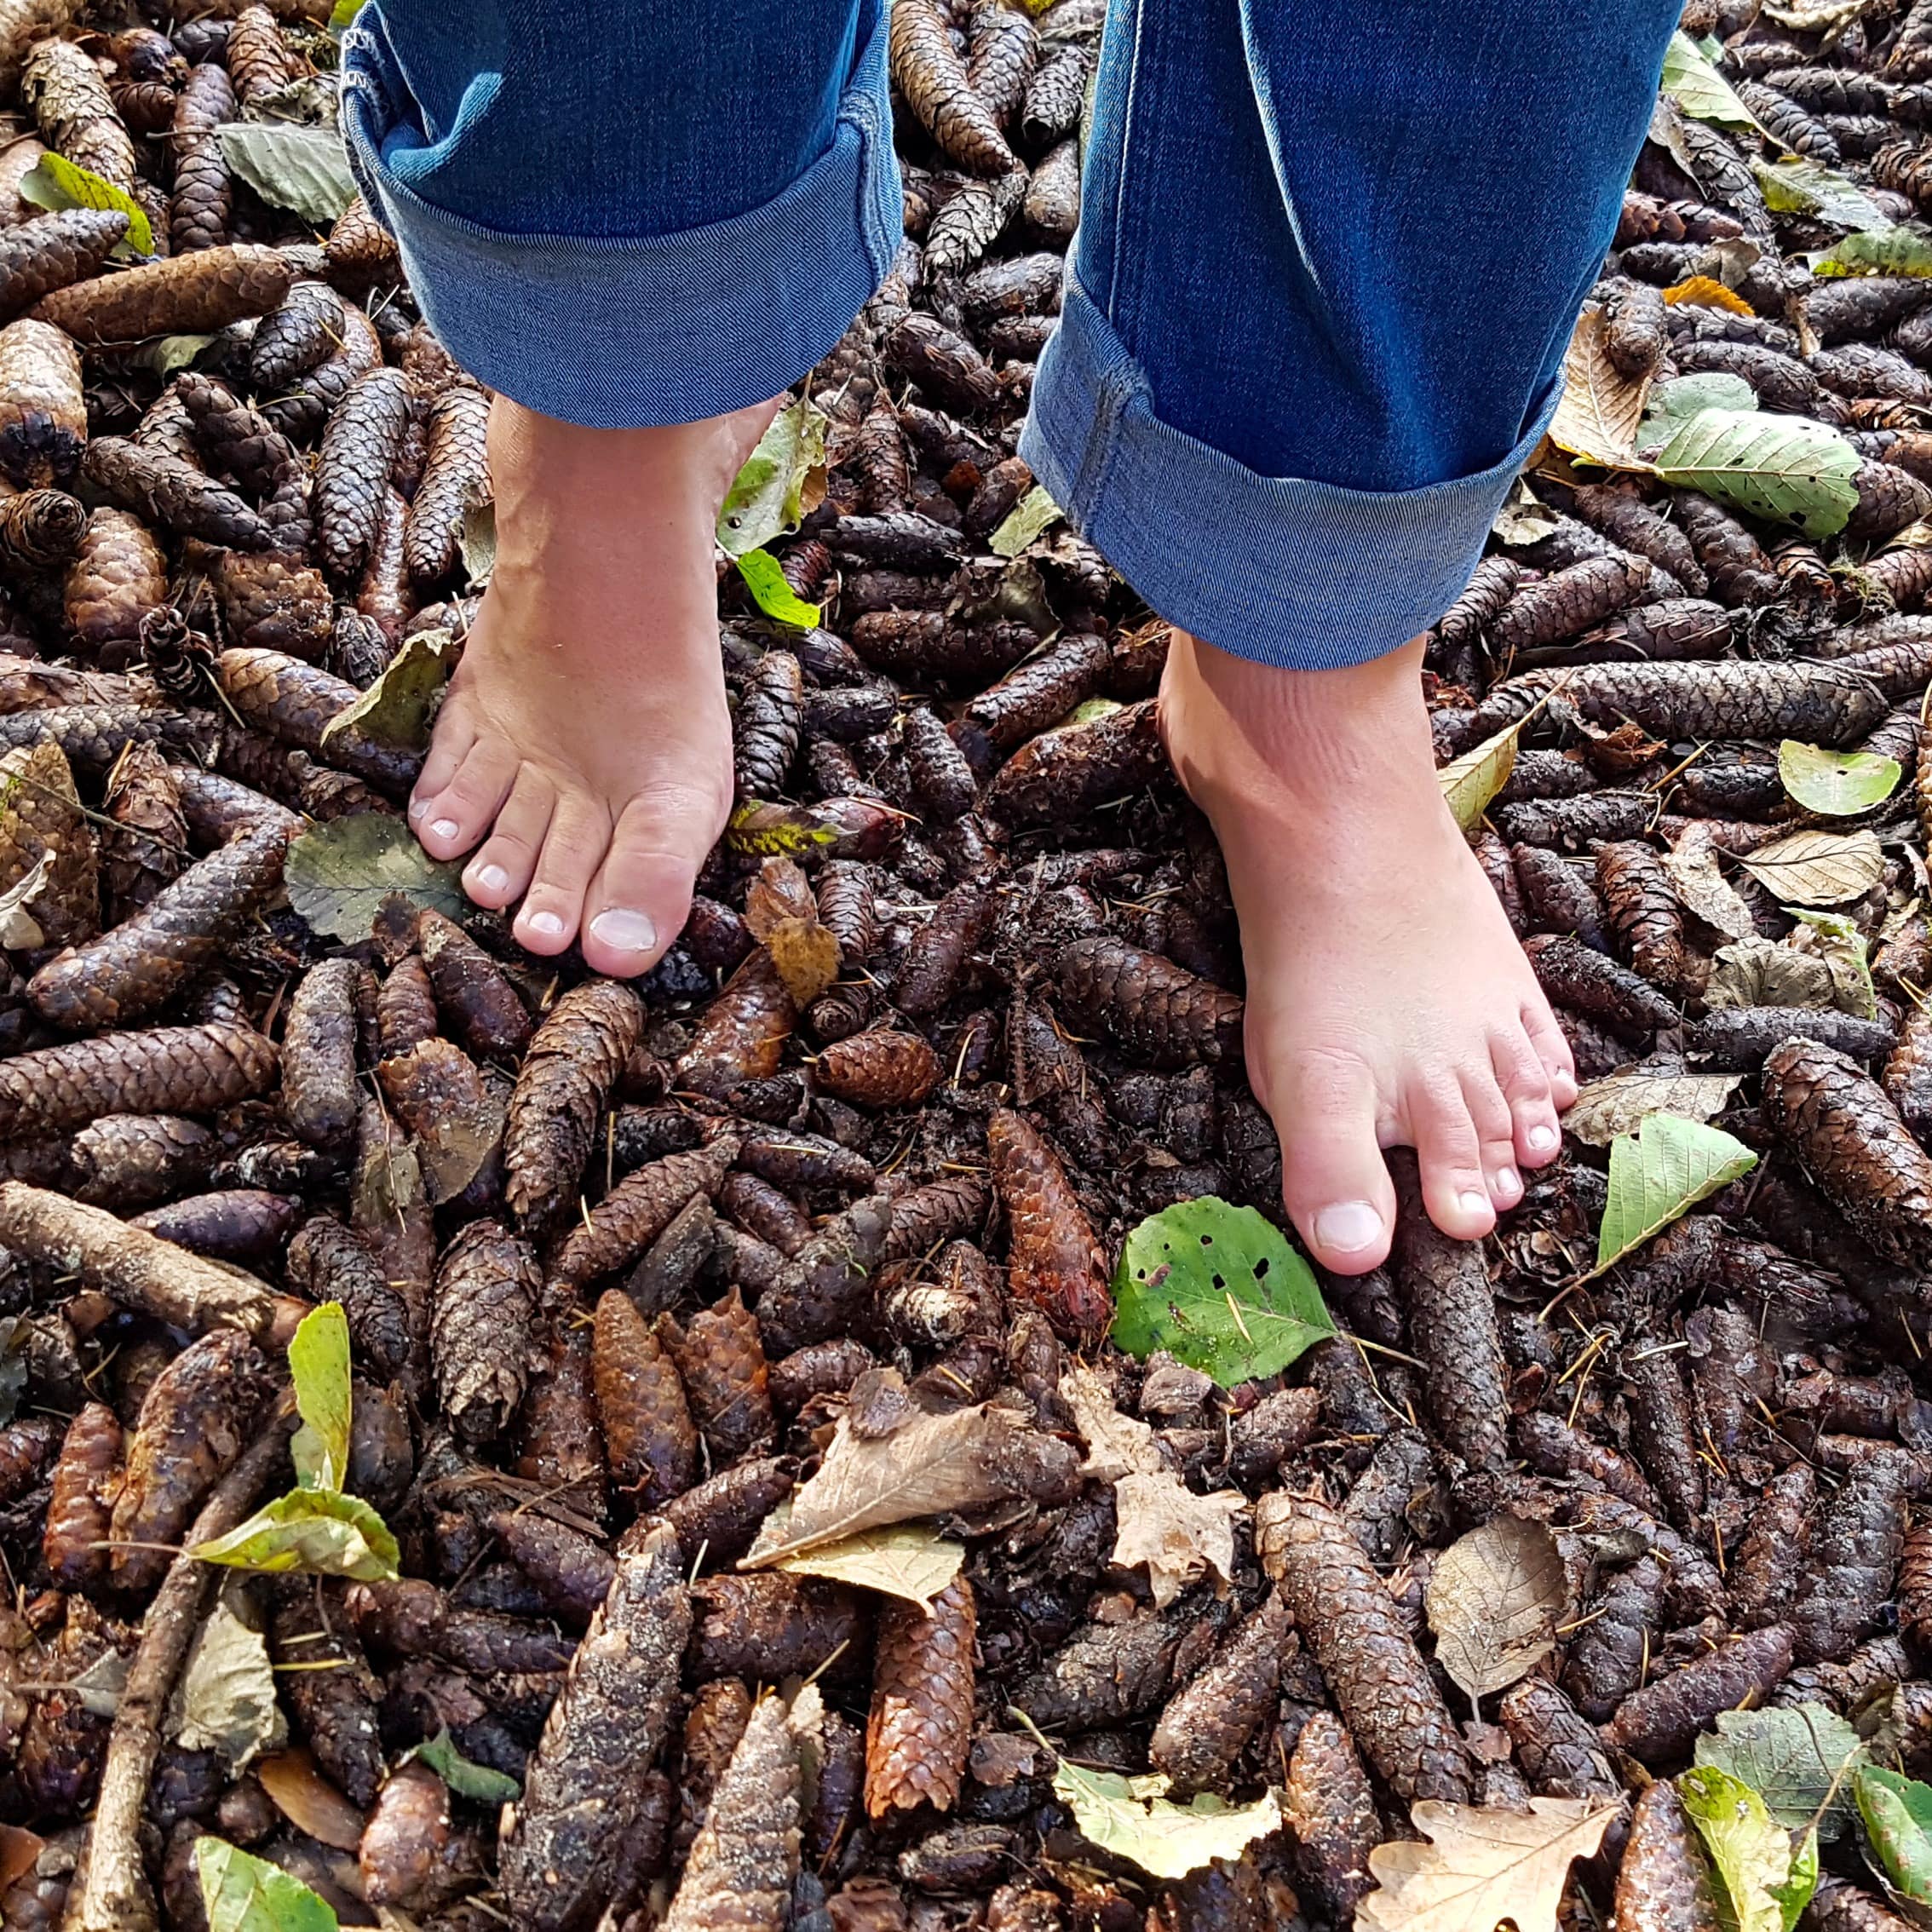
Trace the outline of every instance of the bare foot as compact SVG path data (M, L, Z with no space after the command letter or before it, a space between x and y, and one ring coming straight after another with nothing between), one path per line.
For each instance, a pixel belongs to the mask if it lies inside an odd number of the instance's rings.
M1337 1274L1360 1274L1380 1263L1389 1250L1396 1200L1380 1148L1414 1146L1430 1218L1452 1238L1477 1239L1523 1194L1521 1168L1546 1164L1561 1147L1556 1114L1576 1093L1572 1057L1495 895L1440 797L1418 676L1421 642L1352 670L1289 672L1247 662L1176 632L1161 693L1164 732L1176 771L1214 824L1224 852L1242 932L1247 978L1246 1052L1250 1079L1282 1138L1285 1205L1316 1258Z
M514 931L530 952L555 955L582 932L584 957L595 970L622 977L647 970L684 925L696 872L723 827L733 797L731 733L719 648L713 552L715 517L730 483L775 410L775 402L699 423L653 429L586 430L544 417L499 397L492 407L489 442L499 544L495 572L439 720L408 814L424 848L442 860L475 849L463 881L475 902L496 909L521 900Z

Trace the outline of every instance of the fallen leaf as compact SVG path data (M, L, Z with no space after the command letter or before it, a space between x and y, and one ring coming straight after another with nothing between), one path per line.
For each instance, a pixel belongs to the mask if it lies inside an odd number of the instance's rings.
M215 1837L206 1835L196 1841L192 1855L210 1932L340 1932L335 1911L306 1885L274 1866Z
M757 857L806 855L837 842L839 836L837 827L807 808L773 802L745 801L733 810L724 838L730 850Z
M27 910L28 904L45 888L52 863L52 854L43 851L29 873L0 895L0 946L10 950L37 947L46 943L43 929Z
M1831 249L1805 258L1814 275L1825 279L1872 273L1889 275L1932 276L1932 234L1916 224L1899 224L1868 228L1847 234Z
M988 549L996 555L1016 558L1064 514L1043 486L1034 485L995 529L987 541Z
M1739 1932L1791 1932L1808 1899L1816 1877L1814 1841L1810 1885L1794 1886L1792 1848L1789 1834L1771 1819L1761 1795L1740 1780L1713 1766L1698 1766L1682 1774L1676 1781L1684 1808L1704 1841L1728 1910L1728 1922Z
M336 129L273 123L233 121L214 129L227 165L270 205L287 209L317 228L331 226L355 198L356 186L347 164L342 137Z
M331 1848L353 1853L358 1849L365 1824L365 1817L321 1773L306 1748L296 1747L259 1760L254 1768L256 1776L277 1807L297 1829Z
M1211 1195L1176 1204L1138 1224L1124 1244L1113 1285L1118 1308L1111 1337L1123 1351L1141 1360L1161 1348L1227 1387L1278 1372L1336 1331L1310 1268L1276 1226L1251 1207L1236 1206Z
M786 1543L764 1552L764 1562L845 1540L869 1529L971 1508L1061 1486L1070 1477L1078 1458L1069 1446L1032 1426L1015 1409L989 1402L938 1415L914 1409L901 1425L883 1438L855 1436L848 1417L842 1417L819 1469L794 1495Z
M840 968L840 950L835 934L815 917L780 920L765 941L773 965L795 1004L802 1010L837 980Z
M1663 1113L1699 1122L1707 1122L1725 1107L1744 1076L1689 1072L1676 1063L1653 1070L1640 1064L1585 1084L1562 1118L1563 1129L1587 1146L1608 1146L1620 1135L1634 1131L1652 1114Z
M1793 949L1813 952L1823 959L1831 977L1836 1009L1860 1019L1877 1018L1877 998L1870 969L1866 938L1854 921L1846 916L1792 906L1783 909L1801 923L1790 942Z
M47 1842L33 1832L13 1825L0 1824L0 1894L10 1888L15 1881L32 1870Z
M1884 855L1877 836L1867 828L1843 831L1805 827L1739 859L1742 867L1781 900L1803 906L1829 907L1863 898L1883 877Z
M1755 935L1717 949L1704 1002L1710 1011L1732 1007L1781 1006L1805 1009L1831 1009L1837 1004L1837 989L1828 963L1819 955Z
M130 1665L129 1659L119 1652L110 1649L62 1687L68 1696L74 1698L89 1715L104 1718L116 1717Z
M465 504L458 539L458 549L469 589L479 591L486 587L493 573L498 549L492 498L475 497Z
M1902 769L1896 760L1870 752L1833 750L1802 741L1787 739L1781 742L1779 753L1780 777L1789 796L1809 810L1828 815L1851 815L1868 810L1890 796L1899 783Z
M399 1546L377 1513L364 1499L328 1490L297 1489L271 1503L231 1532L193 1547L191 1553L201 1561L265 1573L302 1573L347 1577L363 1581L390 1580L399 1576Z
M1527 547L1544 540L1560 526L1561 519L1558 513L1536 496L1526 478L1519 477L1492 525L1492 532L1499 542L1509 548Z
M1732 289L1708 276L1694 276L1663 290L1663 301L1669 306L1683 305L1718 308L1737 314L1750 316L1756 314L1751 304ZM1753 399L1727 406L1752 407ZM1736 377L1737 385L1748 392L1750 386Z
M417 1142L423 1176L431 1202L440 1205L460 1195L500 1146L508 1113L509 1086L486 1078L479 1090L463 1101L433 1114L417 1135Z
M1688 118L1738 129L1757 131L1760 124L1695 42L1681 29L1674 32L1665 51L1659 90L1671 98Z
M436 1772L451 1791L460 1796L486 1805L514 1802L522 1792L517 1779L468 1759L457 1748L446 1727L431 1738L411 1749L400 1762L420 1761Z
M170 1705L168 1736L185 1750L219 1751L232 1775L242 1770L262 1751L286 1739L277 1702L275 1681L264 1636L238 1615L226 1590L198 1631Z
M1757 1155L1732 1136L1696 1121L1657 1113L1642 1122L1639 1136L1620 1135L1612 1143L1607 1204L1601 1221L1596 1262L1584 1279L1598 1276L1703 1199L1757 1165Z
M1095 1846L1124 1858L1154 1877L1177 1879L1217 1858L1238 1859L1249 1843L1280 1828L1281 1818L1275 1794L1270 1790L1252 1804L1232 1808L1210 1794L1200 1794L1183 1806L1164 1797L1170 1780L1159 1774L1130 1778L1108 1771L1084 1769L1061 1757L1055 1770L1053 1789L1070 1809L1080 1832Z
M393 894L455 918L468 907L457 865L431 860L400 817L366 812L312 827L290 842L285 866L285 882L291 906L315 932L354 945L369 939L382 901Z
M1880 1766L1866 1763L1859 1767L1853 1778L1854 1798L1868 1838L1889 1879L1903 1898L1920 1906L1932 1906L1932 1787Z
M736 566L762 612L775 621L805 630L817 626L823 618L822 607L800 599L787 583L779 561L763 549L754 549L736 558Z
M1621 373L1611 360L1607 348L1607 321L1601 305L1587 306L1577 320L1565 357L1562 392L1547 433L1551 444L1587 463L1614 469L1641 469L1646 467L1636 456L1636 440L1650 381L1648 375L1631 378Z
M1411 1820L1429 1843L1397 1839L1369 1852L1369 1867L1379 1887L1360 1900L1355 1918L1356 1932L1492 1932L1506 1919L1520 1932L1557 1932L1558 1915L1573 1860L1593 1856L1621 1806L1589 1800L1532 1797L1528 1814L1423 1800L1411 1807Z
M1663 445L1681 426L1711 408L1749 411L1756 407L1756 394L1741 377L1726 372L1702 371L1670 379L1653 387L1637 434L1638 448L1648 453ZM1723 285L1713 282L1711 286L1722 289Z
M1893 227L1889 216L1856 182L1840 172L1800 155L1786 154L1771 161L1755 156L1750 164L1766 204L1773 212L1803 215L1820 221L1856 231Z
M1521 727L1520 722L1511 725L1440 768L1437 775L1442 793L1460 830L1472 831L1513 772Z
M1808 1702L1794 1707L1724 1711L1715 1717L1716 1735L1705 1732L1695 1740L1695 1762L1731 1774L1760 1794L1772 1818L1786 1830L1803 1830L1815 1821L1821 1837L1832 1840L1854 1826L1856 1815L1850 1775L1866 1753L1866 1745L1849 1721L1823 1705Z
M728 556L739 558L796 527L807 508L808 481L815 469L823 474L829 417L808 398L801 396L779 409L733 481L716 517L716 541Z
M1555 1647L1555 1631L1568 1601L1567 1576L1553 1534L1544 1522L1500 1515L1458 1538L1440 1556L1431 1573L1425 1596L1426 1617L1436 1637L1436 1659L1473 1701L1516 1682Z
M20 198L53 213L74 207L114 210L127 216L128 227L124 239L114 252L117 256L152 256L155 244L148 216L137 201L118 187L56 152L48 152L18 181L15 191Z
M430 722L460 653L453 634L444 629L418 632L406 639L395 657L356 701L336 715L324 727L319 739L325 753L336 739L349 732L376 744L410 751L425 750L430 739Z
M301 1424L291 1440L291 1457L301 1487L336 1490L343 1487L348 1470L353 1410L349 1331L342 1305L331 1301L318 1307L302 1318L288 1345L287 1353Z
M29 1368L26 1350L33 1331L23 1317L16 1316L0 1317L0 1429L13 1421L19 1400L27 1381Z
M1665 856L1665 871L1673 893L1688 911L1730 939L1747 940L1756 935L1756 925L1748 906L1722 871L1710 826L1699 822L1690 828Z
M841 1541L777 1560L772 1567L795 1574L814 1575L911 1601L929 1613L934 1601L960 1572L965 1555L963 1545L943 1538L928 1523L900 1523L865 1531ZM756 1567L762 1561L761 1546L782 1547L789 1532L790 1502L773 1510L739 1568Z
M1234 1555L1233 1521L1247 1509L1247 1498L1232 1489L1197 1496L1166 1461L1152 1426L1119 1412L1107 1383L1095 1371L1079 1366L1062 1376L1058 1388L1090 1452L1081 1473L1114 1484L1118 1535L1110 1561L1124 1571L1145 1565L1157 1607L1164 1608L1210 1570L1224 1582L1231 1579Z
M1679 427L1653 459L1656 474L1668 484L1688 486L1745 515L1790 523L1814 538L1841 531L1859 499L1852 479L1862 458L1843 437L1810 419L1749 410L1707 408Z

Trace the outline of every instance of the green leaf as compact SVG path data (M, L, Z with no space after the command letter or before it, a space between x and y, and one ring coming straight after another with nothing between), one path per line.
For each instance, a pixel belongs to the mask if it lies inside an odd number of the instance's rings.
M343 1576L363 1581L392 1580L399 1575L399 1546L380 1516L365 1500L331 1490L299 1488L270 1504L228 1534L193 1547L192 1554L204 1561L264 1573L297 1573Z
M1774 212L1797 214L1856 231L1892 227L1891 219L1857 185L1843 175L1809 159L1788 155L1771 163L1755 157L1751 164L1768 207Z
M341 135L333 128L308 127L280 123L239 121L224 124L216 129L224 160L267 204L288 210L318 228L331 226L348 206L358 191L345 158Z
M210 1932L339 1932L339 1922L334 1911L315 1893L276 1866L211 1835L196 1842L193 1856Z
M1920 1905L1932 1905L1932 1787L1882 1767L1868 1763L1860 1766L1854 1780L1854 1797L1872 1849L1892 1883L1904 1898Z
M802 629L815 628L822 620L822 607L798 598L785 578L779 562L763 549L754 549L736 558L737 566L761 610L773 620Z
M430 722L459 655L452 633L433 629L411 635L378 677L351 704L327 722L319 738L325 754L336 738L348 731L377 744L409 751L424 750L429 743Z
M344 1486L348 1463L352 1418L349 1330L342 1305L331 1301L317 1308L302 1320L287 1348L297 1409L303 1421L290 1446L299 1482L303 1488L339 1491Z
M1809 536L1828 536L1843 528L1858 499L1852 479L1861 460L1851 444L1823 425L1802 417L1727 409L1706 409L1675 432L1653 460L1657 474L1665 482L1695 489L1750 515L1791 523Z
M1112 1338L1124 1351L1141 1360L1160 1348L1227 1387L1278 1372L1336 1330L1308 1265L1278 1228L1255 1210L1205 1195L1177 1204L1141 1222L1124 1243L1113 1283L1118 1308Z
M1850 1774L1866 1749L1851 1723L1823 1705L1807 1702L1792 1708L1725 1711L1716 1716L1716 1734L1701 1734L1695 1743L1695 1763L1728 1773L1759 1792L1773 1820L1787 1830L1803 1829L1815 1820L1821 1837L1834 1839L1855 1821Z
M313 827L292 841L285 867L285 882L291 906L315 932L353 945L370 938L377 911L388 895L400 894L414 904L457 917L467 906L457 865L434 861L423 849L402 819L384 814L358 814Z
M1647 450L1664 443L1682 426L1711 408L1751 413L1757 408L1757 394L1742 377L1725 372L1705 371L1672 378L1651 388L1637 435L1638 448Z
M144 209L119 187L49 151L20 179L16 190L20 198L50 212L77 207L118 210L128 217L128 232L115 253L148 257L155 252L152 230Z
M1837 751L1801 741L1785 739L1779 747L1780 777L1789 796L1809 810L1828 815L1852 815L1869 809L1889 796L1900 781L1902 768L1895 760L1871 752Z
M365 0L336 0L326 29L331 35L340 37L354 22Z
M520 1797L521 1787L518 1780L503 1773L469 1760L457 1750L446 1728L405 1754L405 1762L414 1758L430 1767L456 1794L487 1805L511 1802Z
M1521 727L1520 720L1443 766L1437 773L1440 788L1458 826L1464 833L1473 830L1509 777L1514 768Z
M1034 485L990 535L987 546L994 554L1009 558L1018 556L1064 514L1043 486Z
M838 830L805 808L771 802L746 801L734 808L728 821L724 840L729 848L747 856L802 858L837 842Z
M1870 969L1866 936L1848 916L1792 906L1782 909L1818 934L1817 949L1831 972L1837 1009L1863 1020L1877 1018L1875 991Z
M1780 1893L1788 1898L1792 1891L1791 1848L1788 1833L1772 1820L1760 1795L1739 1780L1715 1767L1700 1766L1683 1773L1676 1781L1684 1808L1705 1842L1722 1894L1723 1916L1736 1932L1787 1932L1797 1912L1787 1919ZM1807 1887L1797 1904L1800 1912L1810 1894Z
M1696 43L1681 30L1674 33L1665 52L1659 86L1660 91L1674 99L1684 114L1693 119L1747 130L1757 130L1760 125Z
M1055 1774L1053 1789L1072 1812L1079 1831L1095 1845L1127 1859L1154 1877L1178 1879L1216 1858L1238 1859L1247 1844L1280 1828L1279 1808L1272 1790L1252 1804L1233 1808L1210 1794L1201 1794L1184 1807L1164 1797L1170 1780L1160 1774L1129 1778L1113 1772L1087 1770L1061 1758Z
M1915 224L1888 224L1862 228L1848 234L1828 250L1809 256L1808 262L1814 275L1826 279L1867 274L1932 276L1932 233Z
M1705 1198L1757 1165L1757 1155L1732 1136L1700 1123L1666 1113L1655 1113L1644 1119L1638 1136L1620 1136L1612 1143L1607 1205L1601 1224L1596 1265L1586 1279L1600 1274Z
M1816 1890L1820 1875L1820 1840L1816 1829L1809 1829L1791 1854L1788 1877L1785 1883L1768 1889L1780 1909L1783 1932L1793 1932Z
M127 359L130 363L152 371L164 383L182 370L190 367L199 354L217 338L212 334L181 334L157 337L131 353Z
M717 515L716 540L727 555L737 558L797 527L803 513L808 480L825 464L827 417L807 399L801 397L779 410L734 480Z

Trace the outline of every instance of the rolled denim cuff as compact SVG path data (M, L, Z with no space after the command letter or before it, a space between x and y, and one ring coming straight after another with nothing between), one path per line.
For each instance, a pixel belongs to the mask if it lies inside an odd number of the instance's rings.
M1042 355L1018 451L1075 526L1159 616L1235 656L1295 670L1333 669L1367 661L1398 647L1434 624L1466 584L1511 484L1538 444L1561 392L1559 381L1533 410L1533 423L1517 446L1490 469L1406 492L1371 492L1304 478L1264 476L1157 417L1146 375L1070 271L1059 325Z
M543 414L591 428L647 427L701 420L768 399L796 382L838 341L889 267L903 238L901 185L891 144L883 14L842 95L830 147L776 198L723 221L670 233L618 238L509 233L486 227L431 204L397 178L388 160L424 138L402 72L379 27L353 26L342 45L342 124L351 169L371 208L396 237L417 301L440 340L465 369L493 388Z

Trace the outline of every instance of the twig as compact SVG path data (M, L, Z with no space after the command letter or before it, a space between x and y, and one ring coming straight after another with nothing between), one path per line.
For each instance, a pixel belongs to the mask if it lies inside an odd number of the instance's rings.
M64 1919L63 1932L159 1932L156 1904L143 1865L138 1831L151 1775L159 1753L165 1710L218 1575L186 1551L175 1558L147 1613L141 1641L128 1673L108 1741L95 1816ZM188 1549L229 1532L247 1519L279 1467L296 1419L292 1394L285 1392L267 1424L216 1487L196 1519L187 1539Z

